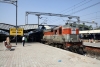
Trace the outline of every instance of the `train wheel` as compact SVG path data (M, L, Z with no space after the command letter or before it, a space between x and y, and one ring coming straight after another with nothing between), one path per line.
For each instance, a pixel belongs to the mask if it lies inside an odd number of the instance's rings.
M45 44L45 41L42 41L43 44Z
M65 42L62 47L65 51L67 49L66 44Z
M81 48L79 48L78 53L82 55L86 54L85 53L83 49Z
M57 44L57 48L59 48L59 44Z
M67 50L73 52L75 51L73 49L71 45Z
M60 46L57 42L56 44L56 47L59 48L60 48Z
M52 44L53 47L55 47L55 44Z
M65 49L63 47L63 44L61 44L61 49Z
M57 47L57 44L54 46Z
M57 45L60 47L57 48L62 48L62 45L61 44Z
M50 43L49 46L50 46L54 43Z
M78 53L77 49L73 49L72 53L73 52Z

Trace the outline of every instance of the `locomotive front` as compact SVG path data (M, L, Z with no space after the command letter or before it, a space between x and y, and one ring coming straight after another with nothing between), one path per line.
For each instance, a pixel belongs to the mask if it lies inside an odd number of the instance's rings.
M68 50L79 53L83 52L83 43L82 42L79 38L79 34L78 23L77 25L75 21L74 23L67 23L63 26L62 27L62 34L64 38L65 42L64 43L64 49L68 49Z

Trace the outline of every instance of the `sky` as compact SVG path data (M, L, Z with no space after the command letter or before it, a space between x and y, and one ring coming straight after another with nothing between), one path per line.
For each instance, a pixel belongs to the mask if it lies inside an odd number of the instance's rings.
M98 26L100 26L100 0L17 0L18 2L18 20L17 24L20 25L25 25L25 15L26 11L35 12L42 12L49 13L62 14L66 15L79 16L81 21L86 21L91 22L93 21L98 23ZM14 25L16 25L16 8L15 6L11 4L5 3L0 2L0 23L4 23ZM43 18L39 19L41 21L39 22L40 24L44 22L48 24L49 25L64 25L68 19L67 17L63 17L49 16L48 16L43 15L39 16ZM37 16L33 15L29 14L31 15L28 15L28 24L37 24L38 22ZM86 22L86 25L95 25L93 24L87 24Z

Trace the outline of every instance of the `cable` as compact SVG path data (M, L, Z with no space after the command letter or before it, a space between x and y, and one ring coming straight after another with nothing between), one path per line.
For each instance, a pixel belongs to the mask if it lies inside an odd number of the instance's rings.
M94 4L84 8L72 13L70 14L74 14L84 10L90 8L99 4L100 4L100 2ZM100 12L99 10L98 12ZM96 13L97 13L97 12L96 11ZM96 19L97 19L97 18L96 17Z
M82 11L92 7L97 5L100 4L100 2L96 3L87 7L84 8L74 12L75 13L70 13L73 14L74 14Z
M100 17L96 18L90 19L93 20L100 19ZM89 19L88 21L90 21Z
M90 0L76 7L74 5L75 8L72 9L66 12L65 13L69 12L75 9L76 8L78 8L86 4L91 2L93 0Z
M80 2L64 10L59 12L60 13L70 9L77 5L81 4L82 3L87 0L84 0Z
M92 0L90 0L84 3L83 3L85 0L77 4L72 7L75 7L76 7L64 13L70 12L72 10L76 8L78 8L86 4L91 2L90 1L92 1ZM83 4L79 5L80 3L83 3ZM79 5L79 6L75 7L76 5ZM58 19L53 19L58 21ZM73 12L74 13L74 12Z
M85 18L88 19L95 18L100 17L100 16L97 16L93 17Z
M81 6L79 4L83 3L83 2L87 0L84 0L80 2L71 7L68 8L64 10L59 12L60 13L70 9L78 5ZM92 0L88 1L90 2ZM55 20L55 19L54 18L54 20Z
M93 14L100 12L100 11L96 11L98 12L95 12L83 15L81 17Z

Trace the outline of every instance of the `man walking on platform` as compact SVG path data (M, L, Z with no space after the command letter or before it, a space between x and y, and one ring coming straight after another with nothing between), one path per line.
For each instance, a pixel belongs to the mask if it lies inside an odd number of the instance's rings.
M22 39L23 45L24 47L25 41L25 37L23 35Z

